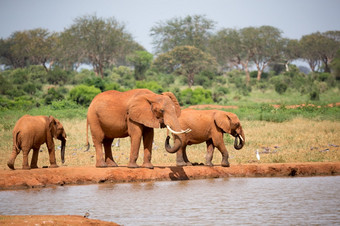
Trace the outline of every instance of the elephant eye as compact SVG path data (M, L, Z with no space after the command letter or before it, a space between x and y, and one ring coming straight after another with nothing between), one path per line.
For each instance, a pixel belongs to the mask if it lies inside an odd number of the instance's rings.
M164 113L164 109L160 109L160 112L163 113Z

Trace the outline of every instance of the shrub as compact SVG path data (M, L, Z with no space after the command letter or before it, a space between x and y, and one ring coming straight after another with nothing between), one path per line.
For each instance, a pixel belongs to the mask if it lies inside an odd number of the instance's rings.
M93 86L79 85L78 85L71 90L69 94L69 99L74 101L78 104L85 106L88 106L91 102L94 97L101 92L100 89L97 88Z
M287 84L282 81L275 84L275 91L281 95L281 94L285 93L288 87Z
M145 88L150 90L156 93L161 94L163 91L163 89L161 85L160 85L155 81L146 82L144 81L137 81L136 84L136 88Z
M52 103L52 101L56 101L64 99L64 97L61 93L60 90L56 90L55 88L49 88L47 94L46 94L43 95L44 102L47 106L48 105Z
M212 94L210 90L206 90L202 88L197 88L194 90L190 89L192 88L188 88L184 90L183 90L180 95L180 104L196 105L197 104L208 104L213 103Z
M105 86L104 90L106 91L109 90L113 90L122 91L125 89L122 89L118 83L112 82L114 83L106 83Z
M93 78L88 78L85 80L85 84L88 86L93 86L99 89L103 92L105 89L105 83L103 79L99 77L91 77Z
M67 71L60 69L62 68L56 67L54 69L49 71L47 75L47 80L50 84L57 85L63 85L67 83L69 77Z

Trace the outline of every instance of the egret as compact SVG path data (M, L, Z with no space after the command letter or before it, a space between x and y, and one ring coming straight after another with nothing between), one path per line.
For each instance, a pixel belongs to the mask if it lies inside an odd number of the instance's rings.
M256 153L256 157L259 161L260 160L260 156L257 148Z

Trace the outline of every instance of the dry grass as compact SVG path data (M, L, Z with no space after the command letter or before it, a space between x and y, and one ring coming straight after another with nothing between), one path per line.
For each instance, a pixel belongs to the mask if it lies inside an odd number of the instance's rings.
M233 138L229 135L225 135L224 137L230 157L230 164L241 164L255 162L263 163L288 162L307 162L340 161L340 147L336 147L340 142L340 122L335 121L316 121L298 118L291 121L281 123L277 123L258 121L243 121L242 123L246 137L246 144L243 149L237 151L233 147ZM95 150L92 146L89 152L84 152L86 140L86 120L73 119L71 120L61 120L68 135L66 150L65 163L66 166L95 166ZM175 154L170 154L165 151L164 144L166 133L166 129L156 129L152 161L153 165L175 165ZM11 130L0 129L0 168L7 168L6 163L11 152L12 144ZM114 160L120 165L127 165L130 151L130 138L120 139L120 147L112 147ZM203 144L189 146L187 149L188 157L191 162L205 163L206 146L204 142ZM38 167L49 166L48 153L45 145L42 144L39 156ZM221 158L219 151L215 149L213 163L220 164ZM15 164L16 168L21 168L22 160L22 154L19 154ZM142 149L139 155L138 164L142 164L143 154ZM257 160L255 154L257 148L261 157L260 161ZM57 161L60 165L60 152L57 148ZM89 139L91 143L93 142L89 133ZM57 146L61 145L59 141L56 141Z

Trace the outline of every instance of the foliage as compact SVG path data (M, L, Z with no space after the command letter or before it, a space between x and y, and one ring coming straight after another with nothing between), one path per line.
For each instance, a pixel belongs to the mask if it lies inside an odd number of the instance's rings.
M64 99L64 95L62 94L60 89L55 90L57 89L53 88L48 89L48 93L43 95L44 101L45 104L48 105L52 103L52 101L59 101Z
M135 79L138 80L143 80L145 77L145 73L149 68L151 64L153 59L153 55L152 54L147 52L148 51L137 51L131 56L130 56L127 58L129 62L131 62L134 66Z
M179 46L193 46L203 51L207 51L208 42L211 32L214 28L215 22L206 18L205 16L200 15L196 15L190 16L190 15L184 18L174 18L169 20L165 22L160 22L155 26L151 27L151 35L153 38L153 43L155 47L157 53L165 53Z
M180 92L180 95L178 100L180 104L187 105L205 104L209 104L213 103L212 95L211 91L203 89L204 88L197 88L193 90L190 88L188 88Z
M202 71L207 70L212 70L216 64L215 59L208 54L203 52L199 49L192 46L181 46L175 48L167 53L161 54L157 58L154 62L154 66L160 70L167 72L174 72L186 76L188 80L188 86L191 87L194 83L194 76Z
M144 81L137 81L136 84L136 88L143 88L148 89L156 93L160 94L165 91L163 89L156 81L144 82L146 81Z
M89 105L94 97L102 91L94 86L79 85L75 87L69 92L69 99L76 102L78 104L85 106L89 106Z

